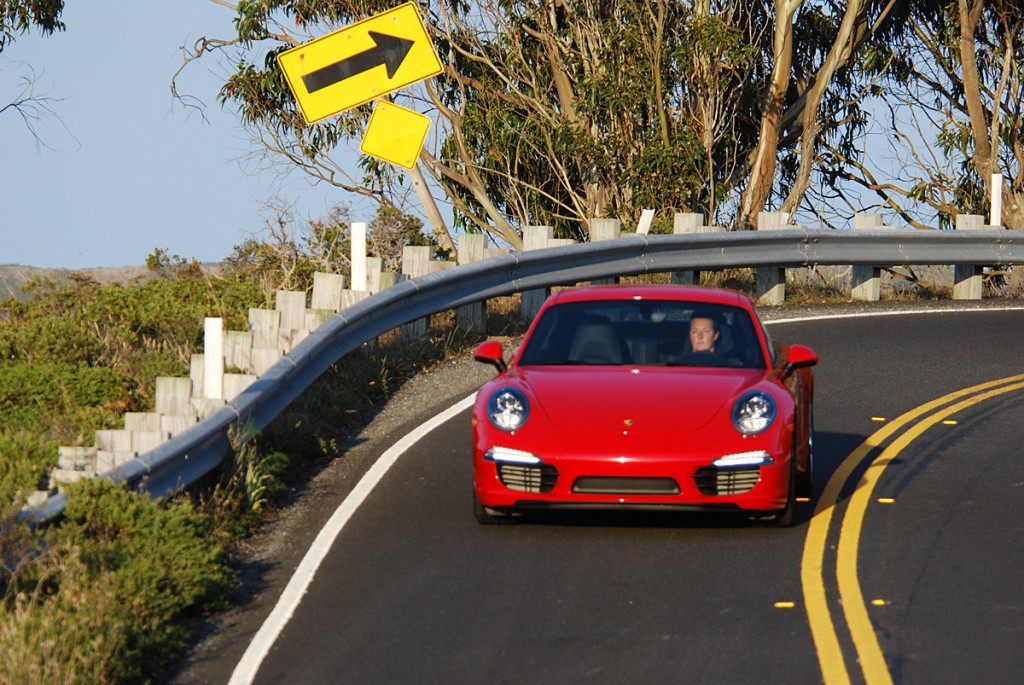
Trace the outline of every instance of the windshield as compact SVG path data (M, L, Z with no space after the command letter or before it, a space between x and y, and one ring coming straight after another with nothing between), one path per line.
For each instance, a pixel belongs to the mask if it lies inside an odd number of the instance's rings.
M764 356L752 321L747 311L737 307L672 300L603 300L559 304L545 310L525 345L518 365L601 365L680 366L765 368Z

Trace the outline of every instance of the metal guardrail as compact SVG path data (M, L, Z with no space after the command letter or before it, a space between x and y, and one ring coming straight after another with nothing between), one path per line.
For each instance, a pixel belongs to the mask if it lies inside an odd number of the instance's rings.
M614 240L508 254L406 281L374 295L332 316L232 401L202 421L105 475L159 498L194 483L221 464L231 448L229 436L233 429L251 434L262 429L333 364L350 351L392 329L442 311L519 292L619 276L746 267L794 268L821 265L867 265L880 267L938 264L993 266L1024 263L1024 237L1007 230L913 231L894 229L837 231L798 228L783 230L675 235L633 235ZM68 497L61 492L31 516L44 522L61 516Z

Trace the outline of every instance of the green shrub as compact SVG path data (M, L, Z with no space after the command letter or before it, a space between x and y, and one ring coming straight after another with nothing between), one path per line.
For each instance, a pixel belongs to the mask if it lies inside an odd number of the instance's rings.
M16 511L24 505L26 497L34 491L47 487L48 473L57 462L57 443L27 432L0 428L0 517L9 509Z
M61 422L70 422L72 434L88 429L81 421L101 419L92 429L103 427L102 414L106 411L113 417L135 406L134 395L135 384L126 371L101 367L90 367L80 362L69 363L46 359L34 362L20 361L0 363L0 424L9 430L24 430L55 439L68 433L59 429Z
M123 637L131 621L119 609L119 599L109 577L93 575L82 560L78 548L62 545L47 550L37 561L34 569L37 574L34 585L19 592L9 590L0 607L0 651L4 655L0 662L0 683L33 683L102 684L118 682L117 666L123 647Z
M225 606L234 575L225 564L223 545L212 534L208 519L196 513L189 502L161 503L127 491L101 478L71 484L64 522L47 532L47 552L28 583L21 579L19 585L31 587L35 604L52 596L50 610L66 614L61 621L87 624L93 630L108 623L116 629L104 628L97 637L104 647L98 652L109 680L119 682L143 682L155 672L172 652L187 644L190 634L189 616ZM80 591L91 598L90 610L102 615L103 623L95 616L83 616L75 595ZM7 604L14 607L29 600L23 598ZM66 569L74 567L76 577L68 577ZM24 629L33 630L31 622Z

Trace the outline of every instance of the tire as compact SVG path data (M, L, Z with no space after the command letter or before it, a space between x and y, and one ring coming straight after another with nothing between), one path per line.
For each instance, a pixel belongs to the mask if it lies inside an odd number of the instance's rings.
M512 522L512 517L503 514L494 509L484 506L478 502L474 490L473 499L473 508L475 518L478 524L485 525L505 524Z
M799 475L796 486L796 497L812 499L814 487L813 479L814 465L814 430L813 407L809 410L808 455L808 469L806 473Z
M795 522L797 475L795 467L795 448L791 451L790 468L790 475L785 508L781 510L753 512L747 514L747 520L752 524L759 527L770 527L785 528L792 527Z
M798 474L796 469L795 452L795 447L791 453L791 462L790 475L786 506L777 516L774 521L775 527L786 528L794 526L795 508L796 510L795 502L798 485Z

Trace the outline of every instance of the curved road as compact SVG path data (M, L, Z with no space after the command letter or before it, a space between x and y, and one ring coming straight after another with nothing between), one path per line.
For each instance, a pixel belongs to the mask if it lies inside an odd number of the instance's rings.
M702 515L565 515L537 518L512 526L478 526L470 513L469 410L462 411L404 451L339 532L280 632L241 658L228 654L237 682L276 683L534 683L1013 682L1024 668L1024 605L1017 588L1024 562L1024 376L1024 311L989 310L772 322L769 330L778 341L809 343L822 357L816 372L816 494L792 529L761 528Z

